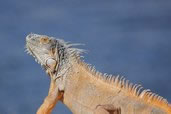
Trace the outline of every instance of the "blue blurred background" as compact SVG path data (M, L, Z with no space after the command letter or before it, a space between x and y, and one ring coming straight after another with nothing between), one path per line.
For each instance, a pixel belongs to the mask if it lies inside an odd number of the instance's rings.
M88 54L84 54L86 62L96 66L96 69L104 73L112 74L116 75L119 74L124 76L132 82L135 83L142 84L144 88L148 88L166 98L171 102L171 90L170 86L171 80L171 13L171 0L145 0L141 1L129 0L122 1L116 0L59 0L0 0L0 70L0 114L34 114L47 94L49 86L49 78L41 68L34 60L32 57L24 53L25 39L26 35L32 32L39 34L43 34L60 38L76 43L82 43L87 45L80 47L89 51ZM63 104L59 103L53 113L64 114L72 114Z

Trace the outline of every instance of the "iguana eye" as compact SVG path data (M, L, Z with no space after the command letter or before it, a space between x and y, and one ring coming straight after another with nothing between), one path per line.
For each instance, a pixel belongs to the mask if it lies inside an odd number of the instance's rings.
M40 39L40 41L42 44L46 44L49 43L49 38L48 37L44 37Z

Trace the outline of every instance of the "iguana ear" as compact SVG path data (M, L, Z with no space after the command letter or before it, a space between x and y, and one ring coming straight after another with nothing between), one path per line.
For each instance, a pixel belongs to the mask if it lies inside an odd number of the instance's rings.
M57 61L55 59L51 58L50 58L46 60L46 64L50 69L52 72L54 71L57 64Z

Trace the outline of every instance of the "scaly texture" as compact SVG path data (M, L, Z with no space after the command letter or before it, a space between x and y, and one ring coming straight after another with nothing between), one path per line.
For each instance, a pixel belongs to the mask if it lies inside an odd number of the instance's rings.
M72 47L79 44L71 44L59 39L52 38L45 35L29 34L26 39L26 49L35 59L46 71L49 75L52 81L53 82L48 95L41 107L38 111L38 114L44 113L45 114L50 114L53 108L59 99L61 101L74 113L79 114L85 114L102 113L106 112L106 114L112 113L117 114L121 113L124 114L171 114L171 108L167 100L160 96L154 93L147 89L143 90L141 85L129 83L129 81L122 77L103 74L95 70L95 68L87 64L80 59L81 58L80 54L85 51L83 50Z

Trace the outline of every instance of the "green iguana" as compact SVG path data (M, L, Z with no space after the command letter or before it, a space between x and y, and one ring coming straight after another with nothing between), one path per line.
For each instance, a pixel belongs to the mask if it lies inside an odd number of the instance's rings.
M147 89L143 90L140 85L134 85L124 78L122 77L103 74L97 71L92 67L81 60L80 54L85 51L83 50L72 47L78 44L73 44L65 42L65 41L44 35L33 34L29 34L26 38L26 49L45 70L50 77L51 81L48 95L45 99L43 103L38 110L36 114L50 114L58 101L60 101L64 104L75 114L171 114L171 107L167 100L160 96L154 93Z

